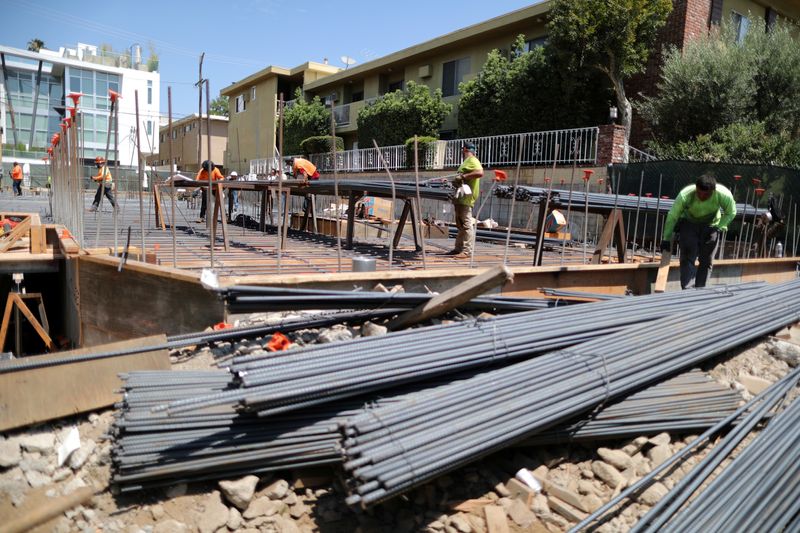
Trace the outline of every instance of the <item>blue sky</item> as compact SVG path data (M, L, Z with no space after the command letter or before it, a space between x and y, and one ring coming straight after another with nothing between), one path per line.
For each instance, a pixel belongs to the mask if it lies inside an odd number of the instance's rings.
M203 74L209 79L213 99L221 89L269 65L292 67L309 60L320 61L327 57L331 64L343 66L339 58L346 55L362 63L452 31L536 3L540 0L438 0L406 0L402 2L287 0L172 1L168 0L113 1L80 0L73 2L46 0L0 0L0 12L3 23L0 33L0 44L24 49L31 38L40 38L51 50L81 42L89 44L110 44L114 51L121 51L136 43L141 43L145 60L151 44L160 57L162 113L167 111L167 87L172 86L174 118L197 111L197 91L192 84L197 80L199 55L205 51Z

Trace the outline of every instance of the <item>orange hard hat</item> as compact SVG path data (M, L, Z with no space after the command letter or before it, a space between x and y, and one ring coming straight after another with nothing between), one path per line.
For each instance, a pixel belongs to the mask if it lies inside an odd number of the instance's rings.
M105 158L101 156L97 156L95 159L95 163L98 164L103 164L106 162Z

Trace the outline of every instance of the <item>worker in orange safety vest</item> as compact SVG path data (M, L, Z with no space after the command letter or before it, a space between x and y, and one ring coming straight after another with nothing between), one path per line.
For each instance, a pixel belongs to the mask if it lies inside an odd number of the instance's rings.
M106 160L99 156L95 158L95 163L97 170L97 174L92 176L92 180L98 183L97 190L92 205L89 209L92 213L98 210L103 194L107 198L113 208L116 208L116 202L112 192L113 186L113 181L111 173L108 169Z
M224 180L224 177L220 171L215 167L213 162L206 160L202 162L200 171L197 174L195 180L198 181L209 181L209 171L211 168L211 180L214 181ZM202 197L199 218L196 222L200 223L205 222L205 218L208 200L206 188L202 188Z
M294 158L292 166L293 173L296 178L303 178L307 180L312 180L319 179L320 175L315 165L309 161L303 158Z
M21 186L23 178L23 170L16 160L13 164L13 169L9 172L12 179L12 183L13 191L16 196L21 196L22 194Z

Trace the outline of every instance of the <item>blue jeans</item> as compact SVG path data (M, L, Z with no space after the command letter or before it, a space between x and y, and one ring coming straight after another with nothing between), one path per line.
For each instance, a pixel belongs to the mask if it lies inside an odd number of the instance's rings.
M22 194L21 186L22 180L16 180L12 179L12 188L15 195L19 196L23 195Z

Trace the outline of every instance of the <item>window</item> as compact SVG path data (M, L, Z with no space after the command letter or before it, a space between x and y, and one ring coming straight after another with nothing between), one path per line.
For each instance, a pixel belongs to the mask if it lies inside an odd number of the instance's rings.
M447 62L443 64L443 71L442 92L444 97L460 94L458 86L464 79L470 70L470 58L466 57L458 60Z
M351 102L355 102L362 101L364 98L364 92L362 91L358 91L360 92L356 92L352 93Z
M402 91L404 88L404 80L397 80L399 81L389 83L387 92L392 93L398 90Z
M165 137L163 133L161 135L160 133L159 140L160 138L160 143L164 143L165 139Z
M256 87L254 86L252 87L251 88L251 96L250 100L253 101L256 99Z
M237 96L235 100L235 112L238 113L245 111L245 105L244 94Z
M173 129L172 132L172 140L177 139L177 130Z
M153 88L153 83L150 79L147 82L147 104L152 104Z
M524 46L523 51L528 52L533 50L537 48L545 46L547 43L547 36L526 40Z
M152 121L148 120L147 122L146 120L146 135L150 136L151 134L152 136Z
M749 18L734 11L732 13L732 19L733 25L736 31L736 41L739 45L743 42L749 28L750 24Z

